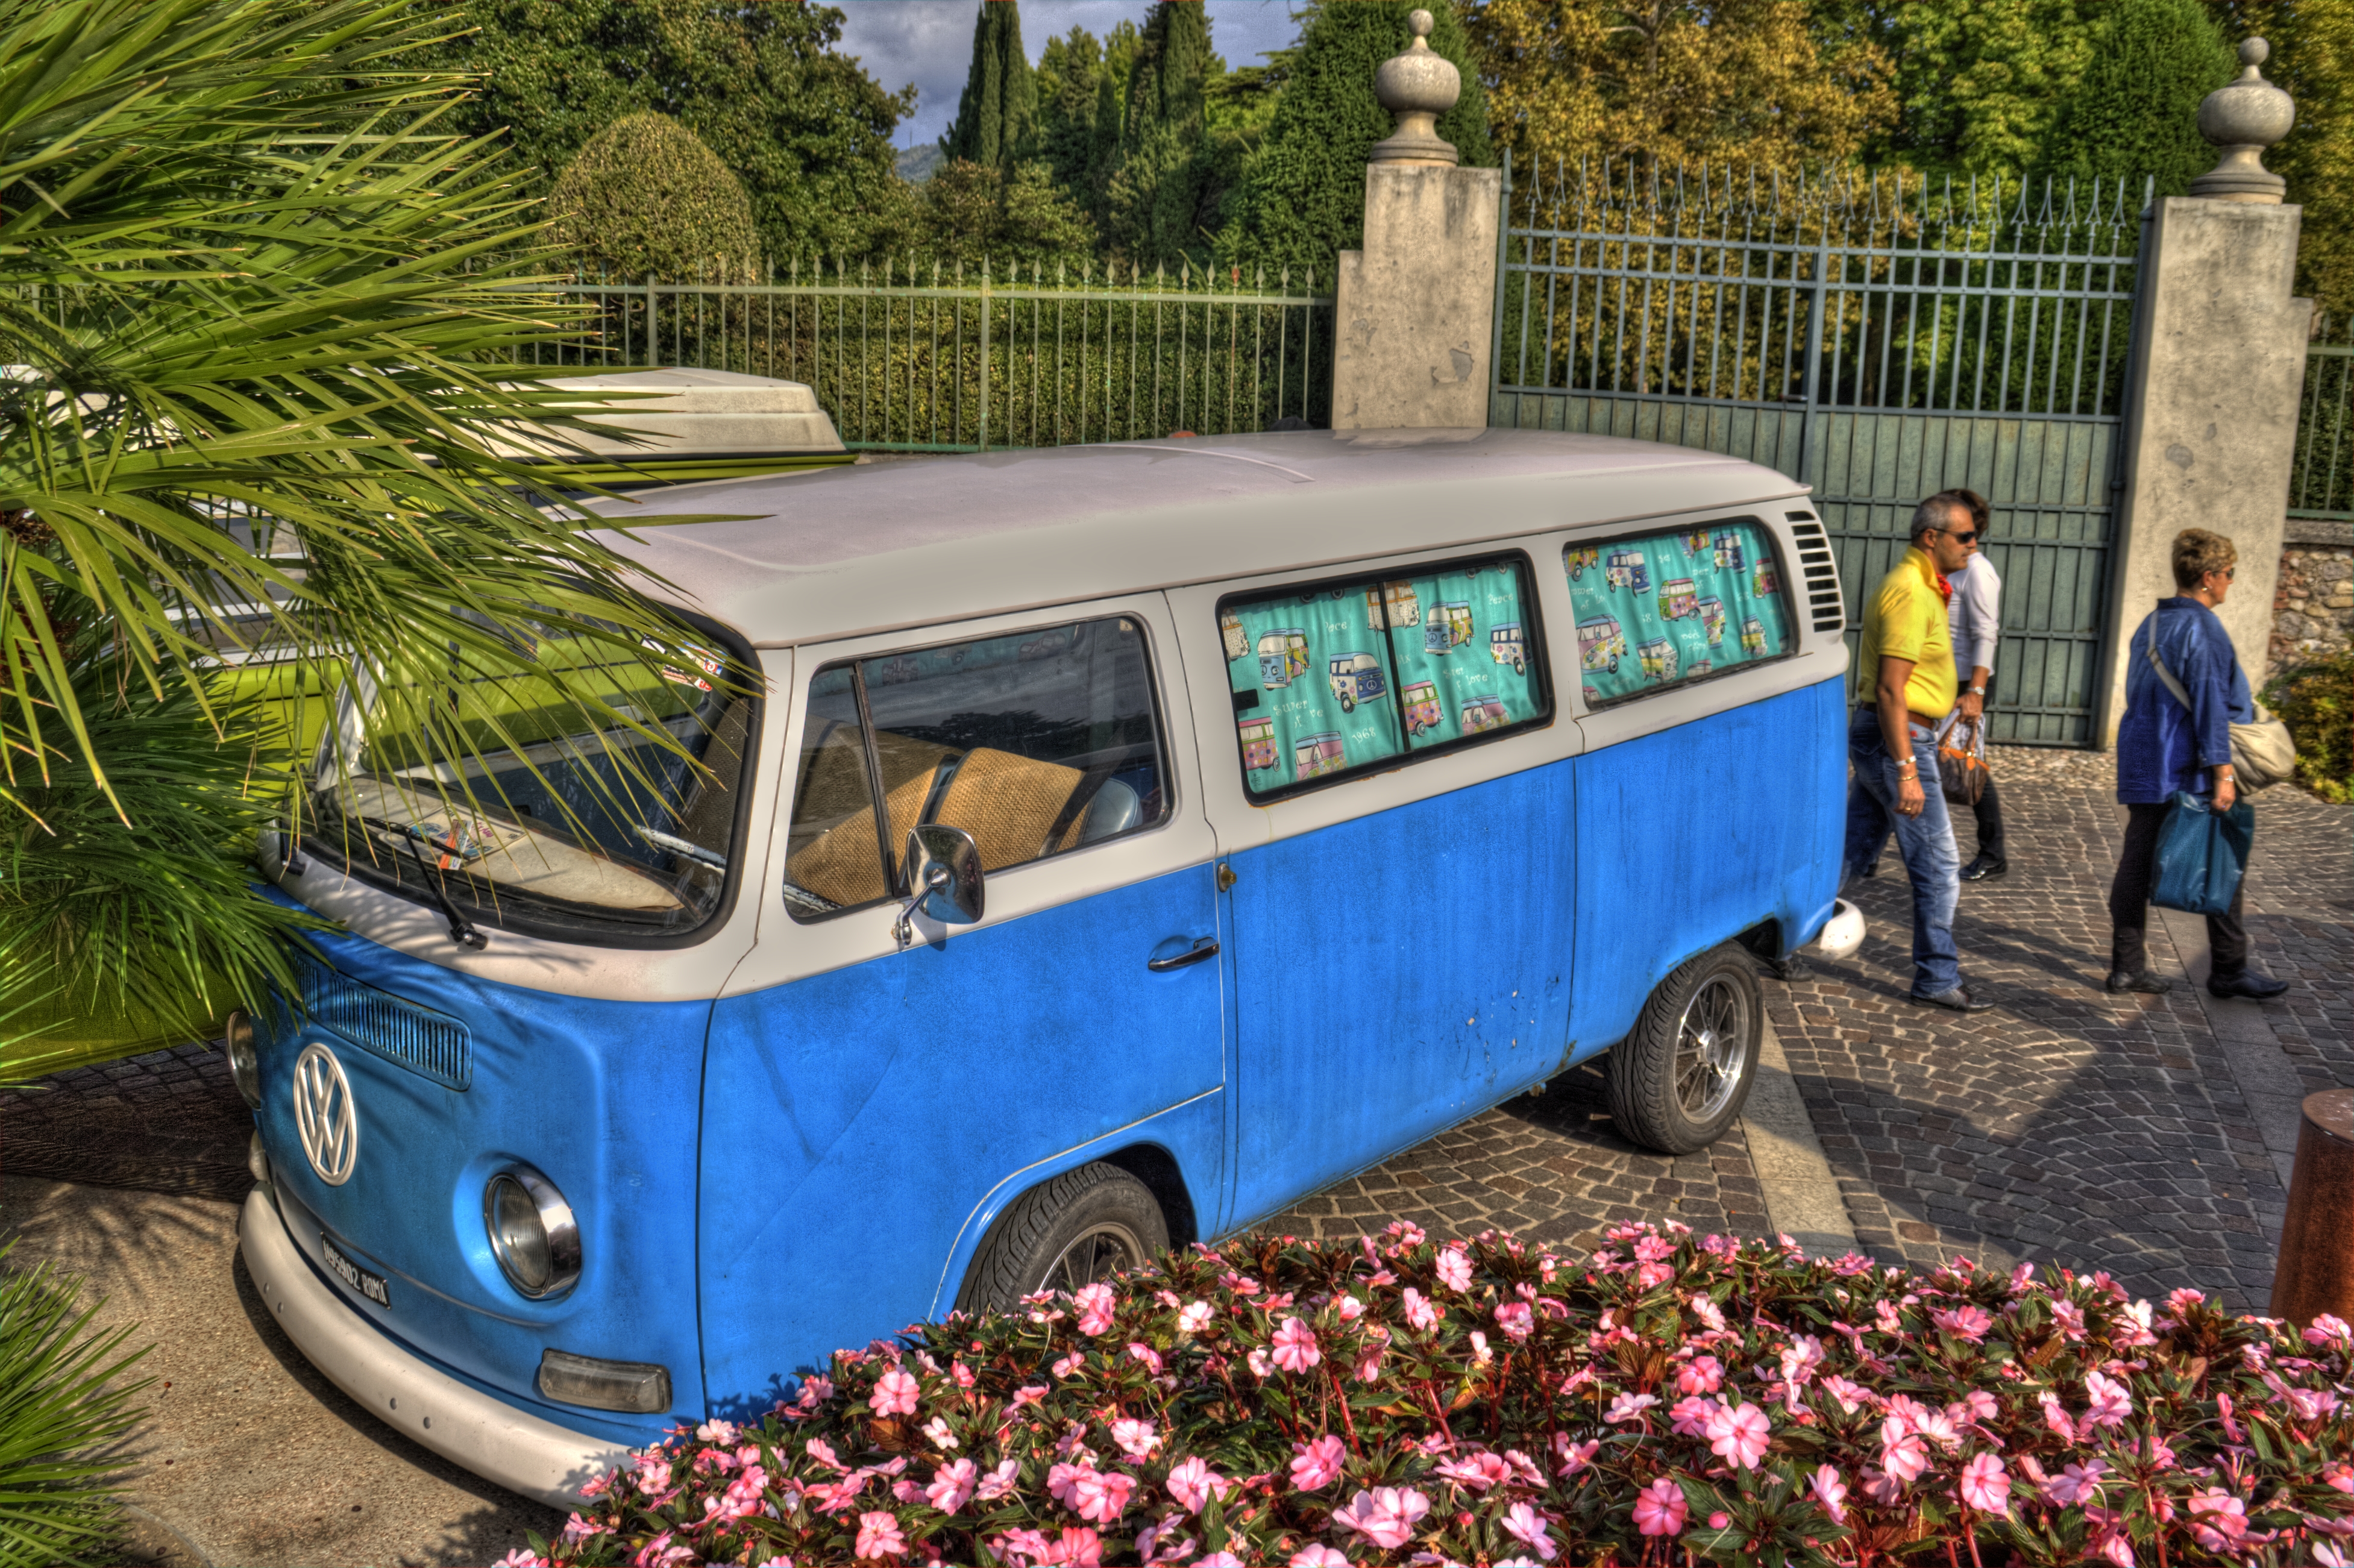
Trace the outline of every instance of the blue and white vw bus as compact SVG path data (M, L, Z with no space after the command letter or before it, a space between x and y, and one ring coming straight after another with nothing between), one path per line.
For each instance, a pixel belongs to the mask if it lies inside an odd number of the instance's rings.
M326 1376L415 1440L513 1489L562 1504L605 1465L677 1422L763 1411L828 1355L922 1319L1090 1280L1165 1247L1239 1229L1605 1050L1619 1128L1669 1151L1701 1148L1740 1113L1761 1038L1755 962L1786 957L1830 918L1841 843L1845 649L1830 549L1805 490L1767 469L1670 445L1495 429L1456 441L1319 432L1002 453L684 487L627 507L634 523L695 512L751 520L647 527L614 542L699 630L668 670L615 673L610 702L667 726L705 766L631 752L637 732L514 708L463 825L436 813L450 776L408 757L355 690L322 745L305 833L265 856L279 894L345 924L305 973L302 1006L259 1005L232 1032L233 1064L256 1109L256 1186L240 1216L244 1256L270 1309ZM1799 588L1726 597L1744 635L1707 673L1601 669L1618 565L1706 530ZM1452 647L1476 630L1444 595L1474 573L1479 627L1516 626L1526 694L1492 703L1428 647L1431 615ZM1352 713L1305 672L1346 654L1373 661ZM1416 730L1405 693L1480 721ZM1469 912L1453 926L1426 915L1434 883ZM1426 608L1367 630L1363 603ZM1630 896L1629 865L1677 898ZM1667 797L1710 801L1703 813L1652 811Z

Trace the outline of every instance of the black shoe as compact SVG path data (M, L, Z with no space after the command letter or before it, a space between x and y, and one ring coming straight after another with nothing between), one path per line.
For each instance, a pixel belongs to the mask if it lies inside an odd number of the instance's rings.
M1977 882L2000 879L2007 874L2007 864L2001 861L1989 861L1986 855L1979 854L1960 870L1959 879L1964 882Z
M1811 978L1814 973L1812 966L1801 954L1794 952L1787 957L1768 961L1768 967L1774 977L1787 983Z
M2146 969L2136 971L2118 969L2111 972L2105 980L2105 990L2112 993L2137 992L2149 994L2165 994L2172 989L2172 981Z
M2239 975L2228 978L2211 978L2207 985L2211 994L2219 999L2242 998L2255 1001L2264 1001L2279 997L2289 989L2288 983L2254 970L2244 970Z
M1875 862L1861 868L1857 874L1863 878L1872 878L1877 876L1879 869L1878 862Z
M1978 1012L1990 1010L1997 1004L1974 997L1965 986L1957 985L1947 991L1932 996L1912 993L1909 1000L1917 1004L1934 1006L1966 1013Z

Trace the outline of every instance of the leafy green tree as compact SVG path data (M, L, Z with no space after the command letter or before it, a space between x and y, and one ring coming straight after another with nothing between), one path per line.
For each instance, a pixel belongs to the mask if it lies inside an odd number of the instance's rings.
M2298 292L2311 296L2334 319L2333 336L2354 312L2354 7L2338 0L2211 0L2226 40L2234 47L2244 37L2263 37L2272 48L2263 72L2296 101L2296 124L2287 138L2265 156L2266 165L2287 180L2286 199L2304 207L2298 261Z
M1079 262L1091 255L1097 236L1089 217L1055 185L1045 165L1034 160L1007 171L961 160L944 163L916 192L894 238L893 249L926 260L978 264L984 258L1005 266Z
M1128 83L1117 166L1109 177L1105 215L1111 246L1120 257L1146 266L1174 263L1204 251L1217 216L1204 206L1210 188L1202 157L1206 128L1204 79L1214 70L1209 20L1202 0L1155 0L1141 33L1141 45Z
M955 121L939 143L947 157L1005 172L1036 154L1037 85L1022 42L1017 0L981 0L976 20L971 62Z
M1364 173L1372 145L1395 132L1395 121L1375 98L1374 77L1379 65L1406 49L1413 37L1406 22L1416 0L1326 0L1307 10L1299 43L1278 60L1281 83L1262 144L1247 160L1230 220L1220 238L1220 255L1230 261L1303 273L1311 267L1329 279L1337 251L1362 245ZM1463 94L1437 125L1467 166L1490 166L1497 160L1490 134L1486 96L1466 32L1447 0L1433 0L1432 49L1456 64L1463 79Z
M1894 8L1895 90L1903 112L1874 149L1926 170L2015 176L2041 161L2062 105L2073 97L2093 62L2100 34L2104 0L1903 0Z
M456 111L459 126L479 135L506 130L545 191L578 149L605 127L634 111L662 111L688 127L744 182L767 252L856 252L865 247L871 215L888 211L896 196L892 132L913 106L913 88L886 92L853 58L837 52L844 14L832 6L794 4L714 5L705 0L458 0L466 33L440 48L438 64L481 76L475 98Z
M760 249L750 204L740 181L686 128L663 114L642 111L625 116L588 141L558 177L549 204L555 236L588 271L620 278L731 280L750 276Z
M1034 75L1039 104L1039 152L1056 185L1072 193L1093 195L1091 171L1097 156L1097 123L1099 102L1108 88L1114 124L1118 115L1118 88L1111 77L1102 43L1082 26L1074 26L1068 34L1048 39Z
M566 465L525 465L504 442L521 423L578 431L578 395L553 388L525 361L575 329L563 306L517 286L552 258L514 163L445 124L466 82L415 63L451 21L393 0L0 0L0 57L42 66L0 74L0 189L44 196L0 204L0 1020L63 986L99 1008L127 999L187 1030L293 979L285 947L303 923L251 890L241 872L259 808L285 809L301 726L249 723L223 655L266 649L298 692L334 693L355 665L381 692L380 722L415 739L429 775L466 779L469 760L509 744L504 719L470 694L525 682L588 729L613 725L602 675L539 664L538 634L569 636L658 681L661 648L690 634L625 587L629 568L584 519L542 512L534 492L578 485ZM677 750L668 730L622 716L652 746Z
M2236 74L2236 57L2200 0L2118 0L2104 19L2090 65L2057 112L2039 174L2087 185L2096 177L2111 182L2155 176L2158 196L2183 196L2191 179L2213 166L2217 151L2197 131L2197 113L2203 97Z

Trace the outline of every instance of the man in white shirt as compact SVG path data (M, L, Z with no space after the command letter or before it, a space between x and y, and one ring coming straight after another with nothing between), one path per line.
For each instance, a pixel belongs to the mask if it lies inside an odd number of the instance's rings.
M1986 500L1968 489L1945 493L1968 508L1978 535L1964 570L1948 575L1953 590L1947 607L1957 679L1956 716L1965 723L1980 719L1987 703L1999 628L2001 580L1985 553L1989 509ZM1978 852L1958 873L1962 882L1998 880L2007 874L2003 828L1997 788L1990 773L1974 808Z

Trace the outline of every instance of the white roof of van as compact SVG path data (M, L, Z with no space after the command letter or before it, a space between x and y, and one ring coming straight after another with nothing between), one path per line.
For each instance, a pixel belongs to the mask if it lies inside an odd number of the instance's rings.
M676 487L594 507L632 530L603 535L623 556L670 585L654 592L707 613L760 646L781 646L1182 585L1331 565L1405 551L1469 547L1535 531L1805 496L1807 488L1771 469L1702 450L1638 440L1539 431L1495 429L1285 433L1052 448L860 465ZM744 520L649 527L667 515L738 514Z

